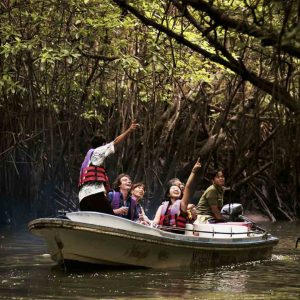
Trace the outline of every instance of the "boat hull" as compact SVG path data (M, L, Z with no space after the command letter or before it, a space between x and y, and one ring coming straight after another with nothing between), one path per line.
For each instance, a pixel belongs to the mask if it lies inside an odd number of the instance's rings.
M187 236L165 232L155 229L151 229L149 235L147 232L148 228L142 225L140 232L117 228L85 223L64 219L51 219L46 218L35 220L29 223L29 229L32 233L42 237L46 240L52 259L60 263L66 261L73 261L114 266L134 266L152 268L201 267L206 267L266 259L271 258L273 247L278 243L278 239L270 236L264 236L246 239L244 238L226 239L202 238L191 236Z

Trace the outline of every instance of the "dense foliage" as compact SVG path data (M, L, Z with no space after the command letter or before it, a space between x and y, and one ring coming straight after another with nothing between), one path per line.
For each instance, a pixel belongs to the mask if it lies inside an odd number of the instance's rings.
M300 159L299 126L299 73L300 43L298 1L254 0L141 1L105 0L11 1L0 3L0 108L2 117L0 122L1 138L0 149L1 219L17 219L21 210L28 209L35 216L54 214L58 208L73 209L77 206L76 189L79 167L91 137L101 131L111 140L128 126L135 118L143 127L130 138L109 162L108 169L111 180L120 172L127 172L136 180L146 182L149 202L145 205L152 210L159 204L164 186L168 179L177 176L185 180L196 158L201 155L203 166L197 190L203 190L207 185L206 174L209 169L221 166L227 171L228 201L240 201L249 209L256 209L265 213L273 220L299 218Z

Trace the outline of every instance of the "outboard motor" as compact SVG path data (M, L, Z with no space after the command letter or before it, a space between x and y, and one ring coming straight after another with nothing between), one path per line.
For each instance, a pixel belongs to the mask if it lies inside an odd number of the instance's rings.
M222 209L221 208L221 213L224 217L230 221L241 221L240 215L243 215L243 208L242 204L236 203L230 203L232 204L228 204L224 205Z

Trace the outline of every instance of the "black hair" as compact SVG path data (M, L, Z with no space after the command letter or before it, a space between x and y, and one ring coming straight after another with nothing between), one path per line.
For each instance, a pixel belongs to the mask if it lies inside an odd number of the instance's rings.
M92 138L91 143L92 148L94 148L94 149L100 146L101 146L106 143L106 138L102 135L96 135Z
M171 178L168 182L168 184L169 186L173 184L178 181L180 182L182 181L178 178Z
M171 183L172 184L168 184L167 187L166 191L164 197L165 195L165 197L164 201L168 201L171 202L170 195L169 197L169 192L171 187L174 186L178 187L180 190L181 194L179 198L180 199L182 198L183 194L182 190L177 186L179 185L175 185Z
M219 169L215 169L211 171L210 171L208 175L211 180L212 180L216 177L219 172L222 172L224 176L224 169L222 168L217 168Z
M113 183L113 185L112 186L115 191L119 191L120 190L119 188L121 184L121 178L126 177L130 179L131 181L131 179L130 175L129 175L125 173L120 173L122 174L119 174Z

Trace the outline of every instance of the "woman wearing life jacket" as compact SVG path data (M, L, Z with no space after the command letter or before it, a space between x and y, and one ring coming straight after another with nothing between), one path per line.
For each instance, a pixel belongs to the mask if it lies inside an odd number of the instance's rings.
M131 190L131 196L136 202L136 208L138 215L138 219L135 219L136 222L146 225L150 225L151 222L150 221L148 217L147 217L141 204L142 201L145 193L145 186L143 183L139 182L133 184Z
M118 175L113 185L113 191L109 192L108 195L109 201L115 215L131 220L137 220L138 218L137 204L135 199L131 197L130 190L131 192L132 182L130 176L127 174L123 173Z
M188 204L187 211L187 215L188 223L192 224L197 218L197 214L196 207L194 204ZM178 178L173 178L168 181L168 186L175 185L176 185L181 189L182 195L183 195L185 187L185 184Z
M162 229L164 229L163 227L185 228L187 221L187 209L189 201L192 195L192 186L195 180L196 176L195 176L201 167L200 159L198 159L193 168L187 182L184 190L184 194L182 194L182 191L178 185L171 184L166 192L166 201L162 203L158 209L155 216L153 223L154 226L162 226ZM181 231L174 231L179 233ZM171 228L166 228L167 230Z
M92 142L92 147L87 153L81 167L79 182L79 206L81 211L96 211L110 214L114 214L110 204L106 197L109 190L109 182L104 165L106 158L115 152L115 147L127 138L127 136L138 128L139 124L133 121L130 127L111 142L106 144L104 137L95 137Z

